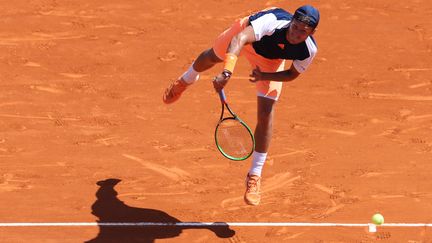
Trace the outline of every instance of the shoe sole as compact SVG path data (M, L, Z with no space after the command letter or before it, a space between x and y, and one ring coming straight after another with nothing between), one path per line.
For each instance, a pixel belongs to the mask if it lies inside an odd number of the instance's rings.
M245 203L252 206L256 206L260 204L260 200L257 201L259 202L254 202L256 203L247 200L245 196L244 199Z

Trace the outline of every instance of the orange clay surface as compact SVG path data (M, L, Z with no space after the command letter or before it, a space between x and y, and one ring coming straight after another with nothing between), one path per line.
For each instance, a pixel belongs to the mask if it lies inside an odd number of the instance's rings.
M213 132L221 106L209 80L222 69L219 65L202 74L201 80L187 90L179 101L171 105L162 104L162 95L166 86L185 71L200 52L212 46L213 39L237 18L270 6L280 6L292 12L305 1L181 0L109 0L76 1L36 0L0 1L0 222L286 222L312 222L369 223L373 213L382 212L387 223L432 223L432 209L432 2L427 0L394 1L390 0L312 1L321 12L321 23L315 36L319 47L318 55L308 71L292 83L286 83L275 114L274 134L262 180L262 204L256 207L248 206L243 203L244 181L251 161L233 162L223 158L214 147ZM407 228L379 227L377 234L369 233L365 227L224 227L203 229L111 227L0 227L0 242L232 242L432 242L432 228ZM240 57L235 74L225 89L232 108L254 128L256 122L256 99L254 85L247 80L251 68L246 60Z

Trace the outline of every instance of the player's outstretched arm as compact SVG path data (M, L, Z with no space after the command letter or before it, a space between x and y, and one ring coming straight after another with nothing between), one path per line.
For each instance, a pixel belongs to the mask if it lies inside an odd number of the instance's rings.
M259 68L259 67L255 68L249 76L251 76L250 77L249 81L254 82L256 82L262 80L267 80L276 81L287 82L292 81L297 78L300 74L295 68L292 64L291 67L287 70L271 73L266 72L262 72Z
M233 73L235 65L237 61L237 58L245 44L251 43L255 41L255 35L252 26L248 26L242 31L233 37L227 50L226 56L224 62L224 68L222 72L216 76L213 82L213 86L218 93L226 84L230 78Z

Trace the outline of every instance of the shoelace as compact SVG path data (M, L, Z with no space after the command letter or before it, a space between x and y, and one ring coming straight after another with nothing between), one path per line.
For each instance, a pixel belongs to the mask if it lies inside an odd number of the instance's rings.
M249 178L248 182L247 183L247 192L258 192L258 185L259 179L255 179Z
M182 89L184 85L181 82L177 81L176 81L172 83L171 84L167 90L166 95L168 97L173 97L177 95L177 94L181 92L180 89L176 89L175 86L179 85Z

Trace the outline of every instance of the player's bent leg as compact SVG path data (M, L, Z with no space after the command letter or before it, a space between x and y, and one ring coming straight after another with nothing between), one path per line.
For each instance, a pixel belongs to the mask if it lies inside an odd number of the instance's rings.
M195 82L199 79L199 73L207 70L214 66L217 62L223 62L215 54L212 47L210 49L203 51L198 57L195 61L183 75L169 85L166 89L163 96L163 102L167 104L173 103L179 99L181 95L187 88L187 87Z
M232 38L238 33L242 31L248 24L248 19L246 16L245 18L237 20L233 25L218 36L215 41L213 47L202 52L188 70L179 78L170 85L166 90L164 94L163 99L164 103L169 104L177 101L188 86L193 83L199 79L199 73L209 69L217 63L222 62L225 56L226 51L230 43Z
M215 49L211 48L210 49L203 51L198 57L193 64L193 68L198 72L202 72L207 70L213 67L214 65L223 61L216 55L214 50Z

